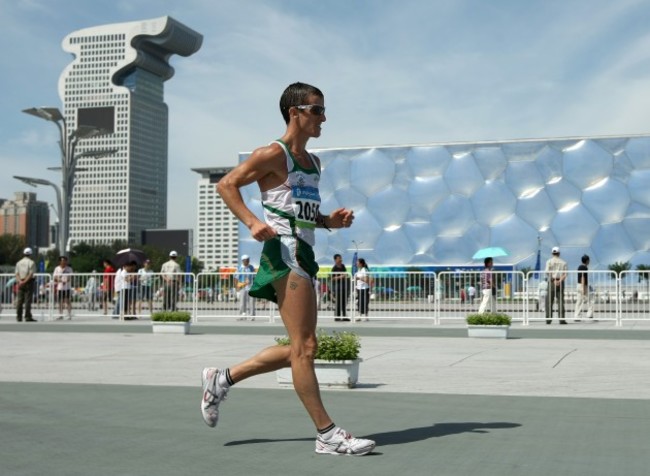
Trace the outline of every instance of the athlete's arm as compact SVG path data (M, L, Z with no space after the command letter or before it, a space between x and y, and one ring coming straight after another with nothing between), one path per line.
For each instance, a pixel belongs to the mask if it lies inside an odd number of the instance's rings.
M236 167L217 183L217 191L234 215L248 227L254 239L258 241L263 241L273 238L276 234L275 230L259 219L246 205L239 189L258 181L261 189L268 189L280 184L286 179L286 171L284 172L285 176L282 180L282 171L286 169L284 152L278 144L272 144L268 146L256 149L249 158Z

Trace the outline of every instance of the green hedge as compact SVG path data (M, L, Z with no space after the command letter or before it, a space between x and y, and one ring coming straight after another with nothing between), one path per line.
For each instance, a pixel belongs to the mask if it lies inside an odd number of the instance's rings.
M329 361L346 360L353 360L358 359L361 345L359 335L349 332L339 332L335 331L331 334L326 333L323 329L317 332L318 349L315 358ZM290 340L287 336L279 338L274 338L278 345L290 345Z
M184 311L162 311L160 312L156 312L151 315L151 320L157 322L189 322L191 319L191 313Z
M468 325L511 325L511 317L505 314L499 313L482 313L480 314L471 314L467 316L466 320Z

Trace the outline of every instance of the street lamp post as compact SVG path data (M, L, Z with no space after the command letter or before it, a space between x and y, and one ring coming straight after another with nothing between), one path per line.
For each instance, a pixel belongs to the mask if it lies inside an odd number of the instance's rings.
M61 156L61 164L62 180L60 189L49 181L38 179L30 179L24 182L34 185L51 185L57 190L57 204L59 212L59 233L58 240L59 252L69 251L68 246L70 210L78 158L91 156L98 157L115 153L117 149L93 151L87 151L75 156L75 150L80 140L90 138L110 132L99 127L80 125L70 133L64 117L58 108L46 107L41 107L22 110L27 114L52 122L56 125L59 131L59 145Z

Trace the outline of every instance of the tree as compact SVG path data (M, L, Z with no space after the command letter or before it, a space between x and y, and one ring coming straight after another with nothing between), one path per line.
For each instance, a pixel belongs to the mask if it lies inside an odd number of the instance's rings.
M639 271L638 275L640 283L643 280L650 281L650 265L642 264L638 264L635 270Z
M623 271L628 271L631 269L631 265L629 261L625 262L616 262L607 266L609 270L614 272L618 279Z
M24 237L15 235L6 234L0 236L0 265L7 265L14 266L18 260L20 260L23 255L23 251L25 247L25 242Z

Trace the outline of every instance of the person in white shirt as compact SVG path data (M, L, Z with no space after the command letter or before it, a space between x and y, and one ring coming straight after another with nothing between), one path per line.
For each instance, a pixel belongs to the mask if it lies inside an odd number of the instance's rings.
M32 254L32 249L28 247L23 250L23 258L17 262L15 269L15 274L17 289L16 310L17 312L16 317L18 322L23 321L23 306L25 310L25 322L36 322L32 315L31 308L34 293L35 283L34 275L36 271L36 267L34 262L31 258Z
M250 259L248 255L243 255L241 259L242 262L235 277L239 303L239 308L240 316L237 320L246 320L249 315L251 321L254 321L256 312L255 307L255 299L249 295L249 292L255 276L255 270L254 266L250 264Z
M114 289L116 297L116 301L113 309L112 318L116 319L125 312L125 307L123 291L126 286L126 276L127 272L124 266L122 266L115 272L114 285Z
M144 263L144 267L138 270L138 276L139 292L138 307L137 311L139 315L142 311L143 302L147 302L149 311L153 313L153 288L154 272L151 266L151 262L148 258Z
M368 316L370 295L370 289L372 281L365 259L359 258L357 262L358 270L355 276L355 285L358 296L358 307L359 317L355 318L355 321L361 321L362 319L369 320Z
M544 279L540 281L538 288L538 310L545 312L546 306L546 302L548 294L548 280Z
M181 268L177 261L176 262L178 255L176 251L171 251L169 254L169 260L162 265L161 270L161 275L164 283L163 290L164 294L163 301L163 309L169 311L176 311L176 305L181 282L182 281Z
M476 296L476 289L472 282L468 287L467 291L469 304L472 305Z
M68 321L72 318L71 313L72 308L71 303L71 281L73 270L68 264L68 258L65 256L59 256L59 264L55 269L53 273L53 281L56 287L56 296L59 306L59 316L56 320L62 320L63 318L64 306L67 310Z
M94 311L96 305L97 281L95 276L96 272L94 269L91 276L90 276L87 281L84 289L84 293L86 297L88 310Z
M564 287L568 268L567 264L564 260L560 258L560 251L558 247L552 247L552 257L546 262L546 274L549 280L548 300L546 310L546 323L550 325L552 321L553 305L556 299L558 303L558 315L560 324L567 324L565 317Z

